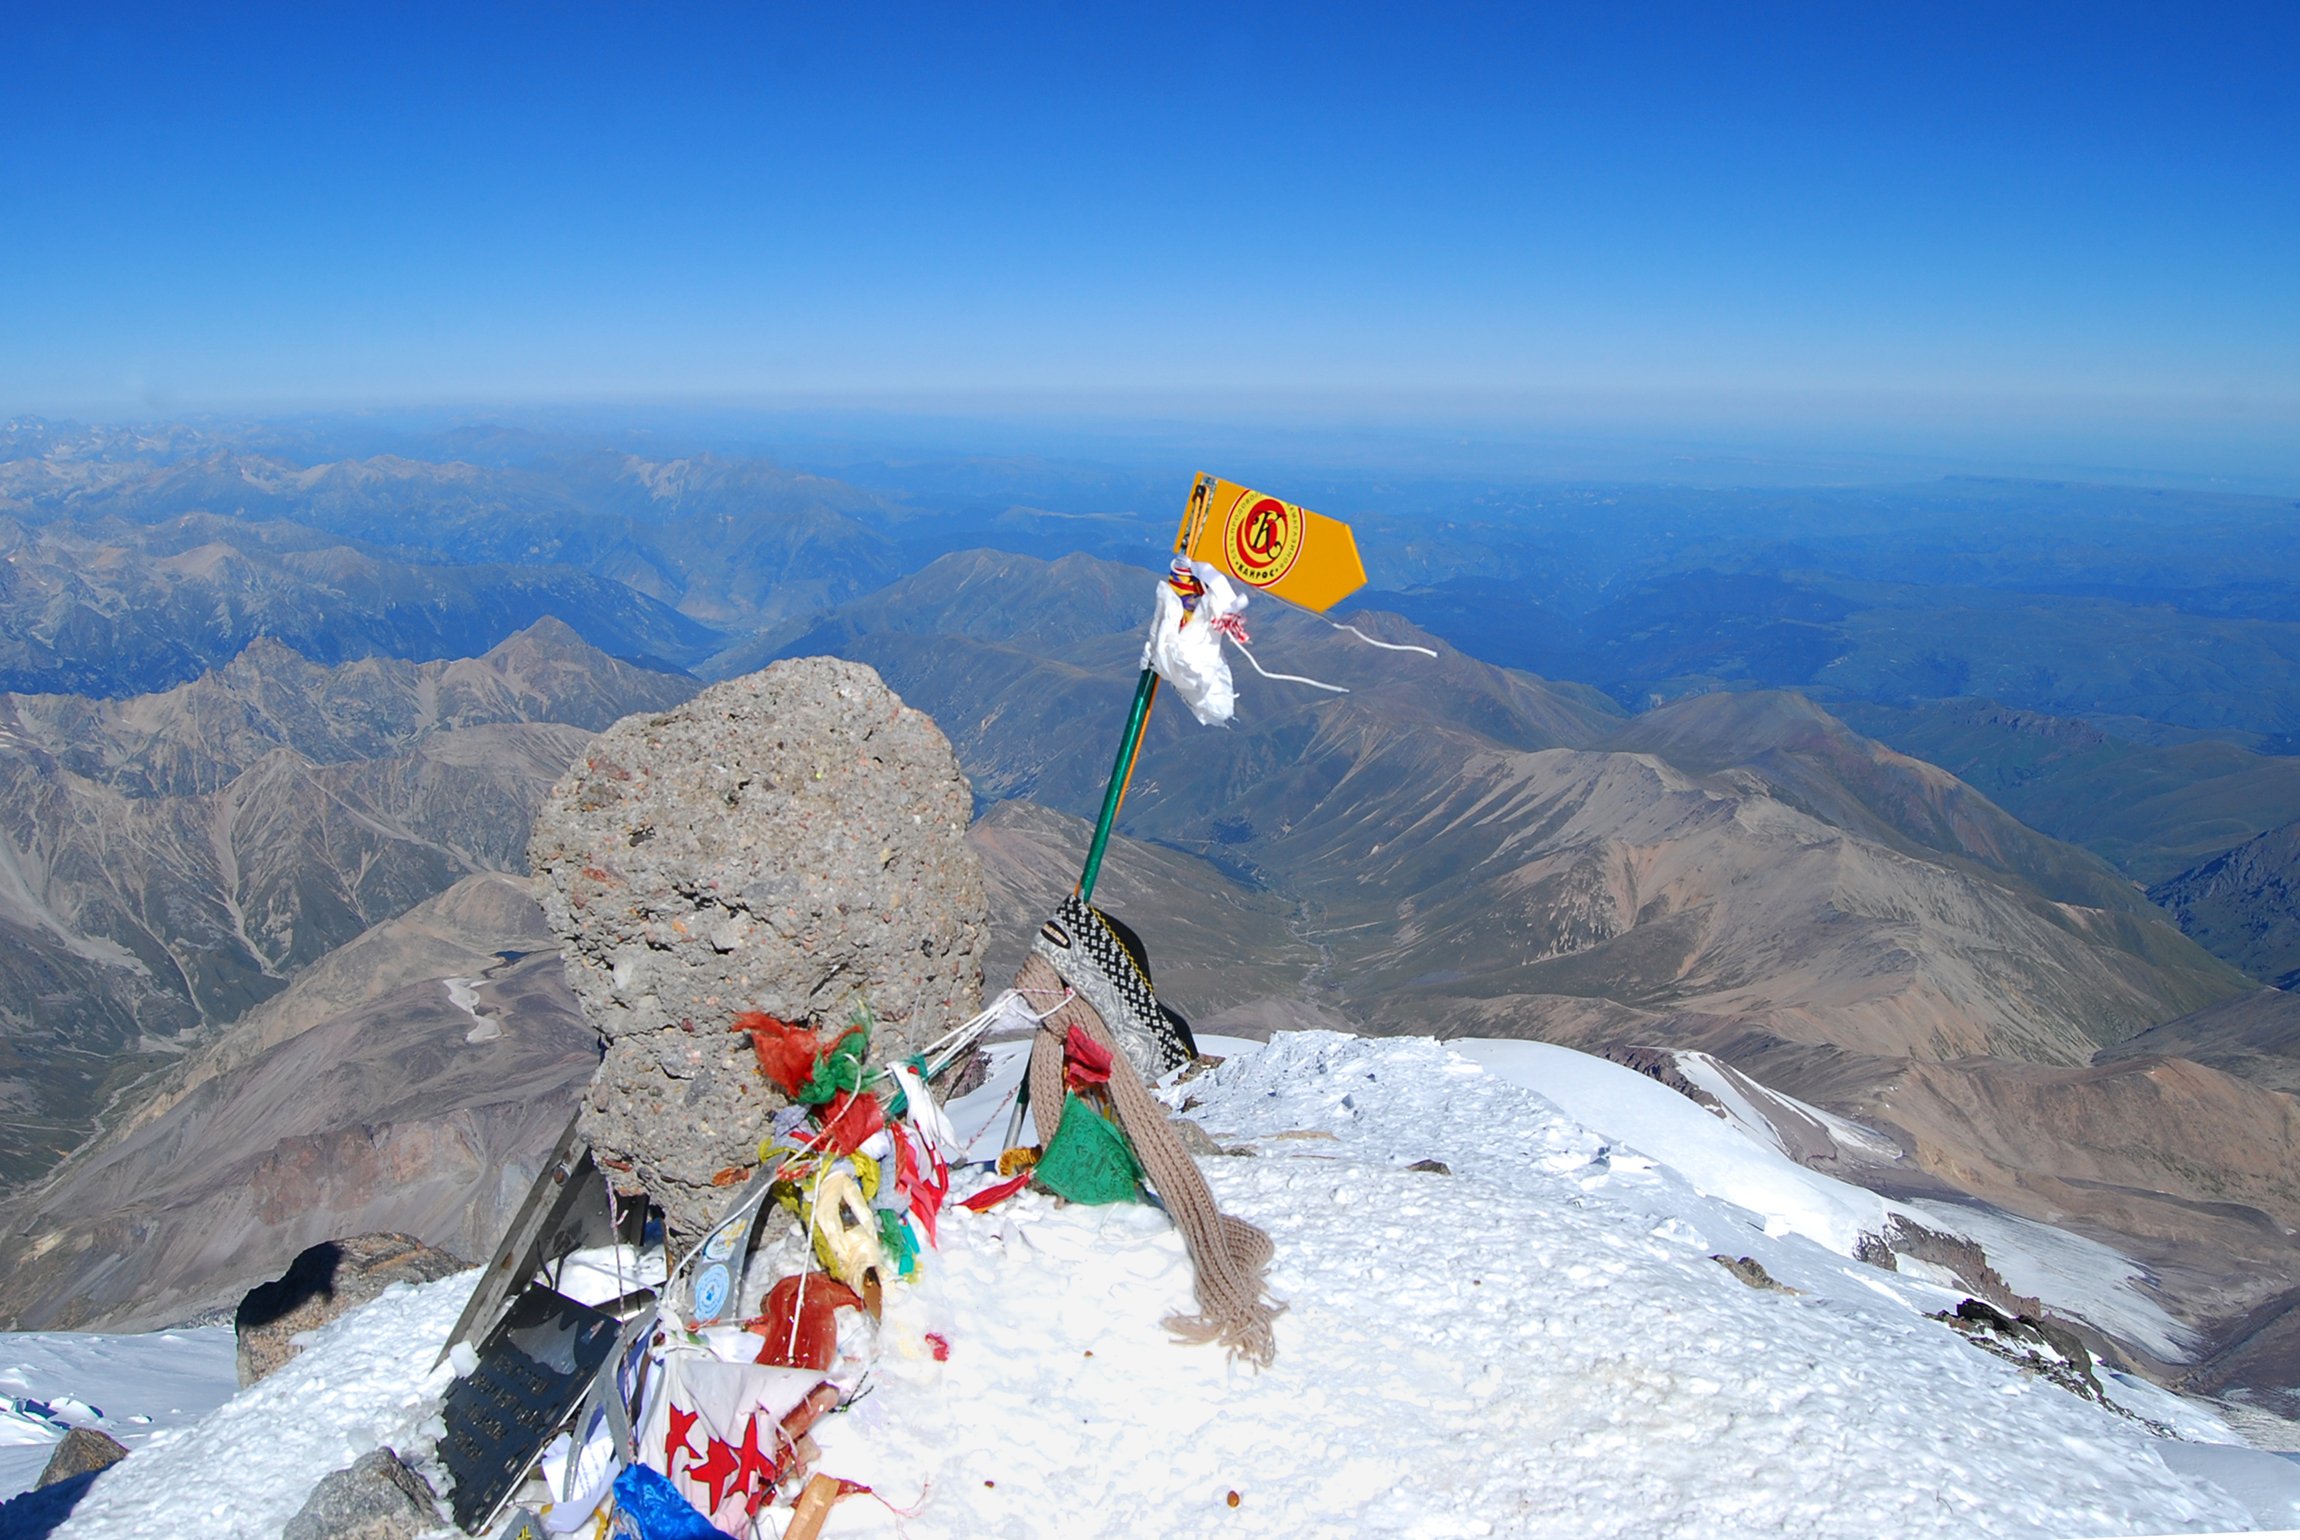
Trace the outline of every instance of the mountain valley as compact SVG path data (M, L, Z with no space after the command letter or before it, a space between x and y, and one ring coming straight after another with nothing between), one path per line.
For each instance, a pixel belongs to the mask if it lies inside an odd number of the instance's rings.
M974 786L1000 982L1078 867L1138 662L1155 569L1075 551L1050 561L982 545L1062 543L1084 515L970 490L967 516L937 523L934 497L709 456L570 453L513 436L461 445L468 458L337 457L316 463L208 442L49 451L1 466L0 662L48 692L0 696L0 1084L14 1277L0 1285L0 1316L28 1325L159 1324L224 1303L310 1240L359 1228L404 1229L469 1256L485 1248L596 1057L520 876L536 800L600 726L687 698L702 677L824 651L867 662L948 733ZM1792 668L1795 649L1867 624L1804 578L1697 580L1628 559L1612 594L1572 588L1581 615L1634 631L1639 595L1673 594L1635 668L1580 685L1507 668L1371 606L1338 616L1397 653L1274 603L1248 612L1259 665L1346 691L1261 678L1237 654L1238 720L1209 730L1161 696L1098 898L1144 934L1162 991L1201 1030L1253 1037L1299 1027L1552 1041L1623 1059L1693 1050L1876 1134L1804 1157L1883 1192L1993 1205L2107 1241L2143 1263L2201 1355L2151 1372L2245 1388L2300 1378L2300 1133L2291 994L2290 851L2300 760L2277 755L2280 707L2227 729L2013 707L1899 684L1850 691L1833 642ZM1526 553L1473 527L1411 548L1375 520L1368 553L1399 551L1420 613L1474 551ZM1543 631L1573 585L1516 602L1496 577L1442 627L1466 644ZM1124 553L1141 529L1114 516L1078 542ZM2266 657L2282 645L2274 599L2250 623Z

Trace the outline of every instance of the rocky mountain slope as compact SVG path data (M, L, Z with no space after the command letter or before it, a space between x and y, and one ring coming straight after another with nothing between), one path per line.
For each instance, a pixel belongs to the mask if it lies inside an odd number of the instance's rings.
M597 1040L566 989L556 949L522 880L477 875L361 937L175 1068L107 1132L8 1207L6 1241L16 1261L0 1284L0 1316L26 1327L155 1327L230 1303L305 1247L345 1233L408 1231L467 1257L483 1256L500 1236L598 1061Z
M2267 831L2149 889L2149 897L2171 913L2186 933L2216 954L2260 980L2282 989L2300 988L2300 820Z
M1112 842L1094 901L1144 937L1161 999L1201 1030L1248 1037L1294 1027L1333 1026L1338 1019L1319 984L1326 965L1325 953L1296 934L1297 907L1284 895L1240 881L1195 856L1119 836ZM1093 826L1086 821L1024 800L993 803L970 830L970 840L983 862L992 922L992 946L984 967L990 989L1012 980L1039 925L1077 881Z
M1702 1048L1790 1093L1868 1121L1897 1145L1864 1179L2051 1213L2144 1248L2183 1318L2215 1327L2269 1306L2258 1280L2290 1277L2299 1143L2281 1095L2178 1057L2091 1063L2097 1050L2240 993L2244 980L2197 949L2100 860L2028 830L1956 778L1871 742L1795 696L1716 696L1630 719L1590 693L1479 663L1439 644L1436 659L1377 651L1309 616L1256 611L1254 645L1265 665L1346 686L1337 696L1240 672L1240 721L1226 732L1202 729L1168 701L1156 714L1102 896L1143 930L1173 1003L1202 1023L1242 1029L1338 1022L1380 1030L1537 1037L1605 1050L1655 1043ZM949 732L988 809L975 828L1002 928L1024 931L1071 881L1125 705L1153 574L1092 562L965 553L840 611L791 650L833 648L872 663ZM259 1026L167 1090L115 1132L151 1153L327 1022L371 1008L364 973L428 995L423 944L378 934L306 976L336 979L328 1003L297 1005L303 1033ZM229 790L263 760L113 728L85 735L87 773ZM44 1199L51 1254L82 1259L43 1277L47 1299L95 1287L71 1281L105 1246ZM295 742L357 734L354 713L332 707ZM1427 642L1394 617L1358 616L1374 635ZM336 1206L313 1171L305 1199ZM338 1101L339 1126L374 1122ZM441 730L442 740L515 723Z
M2269 989L2230 998L2102 1050L2099 1061L2155 1055L2189 1059L2269 1089L2300 1096L2300 993Z
M616 663L555 622L542 622L476 659L420 665L382 658L323 668L272 642L257 642L230 666L164 694L103 703L70 696L0 696L0 961L12 988L0 1005L0 1093L13 1113L0 1140L0 1170L19 1177L42 1169L84 1134L95 1111L124 1078L152 1068L185 1030L234 1019L340 945L475 871L520 871L535 804L594 729L629 711L667 705L693 692L693 680Z
M1303 904L1302 938L1331 950L1330 988L1364 1020L1466 1031L1543 998L1725 1016L1796 1040L1935 1057L1990 1051L2076 1066L2099 1046L2241 988L2094 857L2036 835L1942 773L1879 749L1808 706L1722 696L1630 723L1582 693L1476 662L1439 644L1437 660L1374 650L1298 611L1250 615L1264 664L1348 687L1338 696L1240 673L1237 723L1211 732L1169 704L1155 715L1122 826L1136 836L1188 851ZM1055 564L977 552L939 562L792 645L832 645L871 662L949 730L982 798L1023 797L1084 817L1098 805L1154 578L1078 558ZM1374 617L1361 623L1403 638L1402 622Z
M230 1302L318 1238L374 1228L408 1233L470 1257L488 1249L599 1058L558 965L557 947L522 877L475 874L330 952L281 991L156 1076L110 1116L101 1135L7 1206L3 1232L22 1264L0 1279L0 1320L36 1327L157 1325ZM1103 899L1154 938L1158 981L1204 1030L1316 1024L1318 1013L1300 987L1319 954L1292 936L1284 904L1178 852L1120 841ZM1074 883L1089 827L1028 803L1004 803L975 825L968 838L983 858L999 945L988 965L992 979L1008 978L1049 905Z
M2266 829L2288 822L2300 804L2300 757L2262 753L2227 739L2180 734L2168 742L2137 741L2082 718L2014 709L1986 699L1959 699L1890 706L1852 701L1835 708L1846 721L1903 752L1945 768L2036 829L2091 850L2143 884L2160 883ZM2148 732L2148 724L2127 723L2120 731Z

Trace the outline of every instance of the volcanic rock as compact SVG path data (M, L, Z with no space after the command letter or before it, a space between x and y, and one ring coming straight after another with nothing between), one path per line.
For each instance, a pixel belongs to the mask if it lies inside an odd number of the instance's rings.
M129 1450L114 1438L98 1429L77 1427L68 1430L43 1468L35 1485L38 1489L104 1470L128 1456Z
M470 1264L404 1234L361 1235L322 1243L301 1252L282 1278L255 1287L241 1301L235 1319L240 1385L252 1385L296 1356L300 1349L293 1340L374 1299L394 1282L427 1283L465 1269Z
M586 1101L582 1128L603 1164L627 1176L665 1209L674 1243L700 1235L724 1203L724 1173L748 1168L780 1095L760 1076L747 1038L729 1032L733 1016L751 1010L818 1027L843 1027L865 1007L875 1021L873 1060L902 1058L978 1009L988 925L982 866L965 839L972 792L944 735L861 664L810 657L719 684L667 714L630 716L601 734L545 802L529 849L547 919L562 941L571 984L607 1049Z
M437 1498L422 1476L409 1468L391 1449L375 1449L350 1466L323 1477L303 1507L282 1529L282 1540L410 1540L439 1526Z

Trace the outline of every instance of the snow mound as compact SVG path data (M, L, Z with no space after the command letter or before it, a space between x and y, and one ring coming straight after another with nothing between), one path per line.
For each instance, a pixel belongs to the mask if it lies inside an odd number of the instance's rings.
M155 1433L147 1446L102 1476L54 1535L61 1540L273 1540L323 1477L382 1445L410 1453L434 1440L437 1403L451 1372L431 1365L476 1281L477 1270L421 1286L398 1285L318 1331L304 1352L194 1425Z

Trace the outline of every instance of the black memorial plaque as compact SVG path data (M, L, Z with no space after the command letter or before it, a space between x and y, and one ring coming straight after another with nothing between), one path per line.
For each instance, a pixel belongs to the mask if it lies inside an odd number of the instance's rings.
M452 1507L456 1523L469 1534L478 1534L588 1392L613 1355L622 1328L614 1317L537 1285L522 1291L479 1349L477 1367L449 1387L442 1410L447 1433L440 1454L454 1484Z

